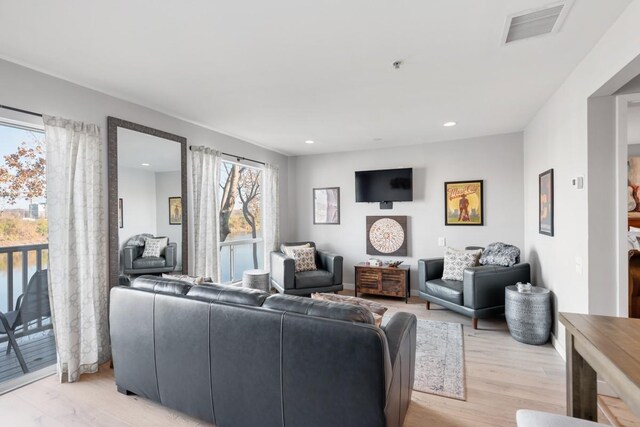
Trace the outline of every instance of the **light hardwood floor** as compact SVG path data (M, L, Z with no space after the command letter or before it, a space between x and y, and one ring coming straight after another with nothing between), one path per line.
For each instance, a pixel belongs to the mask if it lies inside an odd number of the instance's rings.
M531 346L517 342L510 337L504 320L481 320L477 332L470 327L470 319L435 306L428 312L420 299L413 297L406 306L402 300L370 297L390 307L389 312L406 311L416 314L420 318L456 322L464 324L466 368L467 401L460 401L414 391L405 426L514 426L516 409L526 408L558 413L565 413L565 379L564 362L551 345ZM198 421L135 396L125 396L116 392L112 371L106 366L97 374L84 376L78 384L58 384L56 376L50 377L0 397L0 424L21 426L38 425L101 425L108 426L133 425L137 426L164 425L178 426L199 425Z

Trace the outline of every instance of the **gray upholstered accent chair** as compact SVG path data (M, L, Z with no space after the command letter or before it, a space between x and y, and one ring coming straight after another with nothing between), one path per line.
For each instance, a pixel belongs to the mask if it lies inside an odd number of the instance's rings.
M316 292L337 292L343 289L342 281L343 275L343 257L329 252L317 249L314 242L288 242L281 245L281 251L272 251L270 256L271 272L271 281L273 286L281 293L299 295L309 295ZM287 246L298 246L307 244L316 249L316 265L318 269L314 271L295 272L295 263L294 259L287 256L282 249Z
M477 323L479 318L486 318L504 314L505 298L505 287L521 282L530 282L530 265L526 263L518 263L510 267L495 265L483 265L465 269L463 275L463 281L443 280L444 258L434 258L418 260L419 273L419 297L426 301L426 308L430 310L430 304L433 303L472 318L472 327L477 330ZM466 248L468 250L483 248L471 246Z
M129 275L154 274L169 273L175 270L177 263L177 243L173 242L169 242L163 254L158 257L142 257L145 246L128 245L123 248L123 258L124 266L123 273Z

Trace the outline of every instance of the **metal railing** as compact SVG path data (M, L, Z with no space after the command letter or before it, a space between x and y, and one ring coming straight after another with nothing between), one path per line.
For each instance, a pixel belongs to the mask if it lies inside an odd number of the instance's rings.
M230 279L227 283L231 283L240 281L243 277L235 277L236 263L236 247L241 246L248 245L259 244L263 242L263 238L254 238L256 239L237 240L233 240L220 243L220 252L225 247L229 247L229 275Z
M43 254L46 250L48 258L48 243L36 244L4 247L0 247L0 260L6 253L6 289L0 289L0 292L6 292L7 302L7 311L11 311L15 309L14 297L24 294L30 279L30 270L29 255L35 251L35 271L40 271L43 267ZM39 319L30 325L25 325L24 330L17 334L16 337L24 335L28 332L33 332L51 328L50 324L43 324L42 319ZM19 289L16 289L16 281L14 275L14 254L21 253L21 277ZM0 343L7 340L6 334L0 337Z

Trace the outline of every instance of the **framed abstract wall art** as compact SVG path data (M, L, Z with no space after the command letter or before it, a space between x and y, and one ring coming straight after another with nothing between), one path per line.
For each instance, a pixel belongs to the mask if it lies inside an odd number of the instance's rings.
M483 190L483 180L476 180L472 181L466 181L444 182L444 189L445 225L471 225L482 226L484 222L483 199L484 195Z
M182 225L182 206L181 197L169 197L169 225Z
M553 168L539 174L539 233L550 236L554 236L554 172Z
M328 188L313 188L313 224L340 224L340 187L330 187Z
M366 216L367 247L367 254L372 255L384 255L407 256L407 216Z

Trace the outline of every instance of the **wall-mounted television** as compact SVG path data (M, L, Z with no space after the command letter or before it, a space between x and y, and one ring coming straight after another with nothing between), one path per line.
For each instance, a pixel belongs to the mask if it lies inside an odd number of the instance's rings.
M412 182L413 168L403 168L401 169L394 169L363 171L355 171L356 202L390 202L413 201L413 189Z

